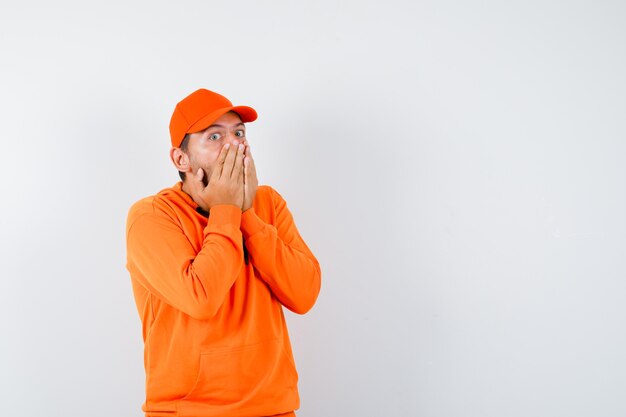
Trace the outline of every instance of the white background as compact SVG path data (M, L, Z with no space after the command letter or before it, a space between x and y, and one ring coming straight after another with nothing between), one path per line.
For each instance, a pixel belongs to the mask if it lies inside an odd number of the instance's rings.
M626 245L625 214L626 6L621 1L270 1L250 2L25 2L0 5L1 230L0 299L0 413L7 416L141 416L144 388L141 329L125 264L125 220L131 203L174 184L179 178L169 159L169 118L176 102L200 86L257 109L260 118L247 126L261 184L270 184L286 198L300 232L322 265L322 290L316 306L304 317L286 311L300 379L301 406L297 417L370 416L480 417L537 416L624 416L626 380Z

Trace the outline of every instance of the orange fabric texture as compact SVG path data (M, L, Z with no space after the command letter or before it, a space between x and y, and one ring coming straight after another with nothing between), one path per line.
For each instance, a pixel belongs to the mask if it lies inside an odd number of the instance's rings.
M146 399L142 407L147 416L187 417L244 417L281 415L299 409L298 378L282 306L300 315L308 312L317 300L321 285L321 270L318 262L300 235L285 201L277 191L266 185L259 186L251 208L242 213L240 207L225 204L212 207L208 219L191 197L184 192L179 182L173 186L136 202L129 210L127 222L127 268L130 274L135 301L142 323L146 380Z

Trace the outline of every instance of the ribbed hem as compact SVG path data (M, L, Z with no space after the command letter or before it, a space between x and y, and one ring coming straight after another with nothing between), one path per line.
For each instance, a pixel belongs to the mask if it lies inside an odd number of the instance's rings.
M220 204L213 206L210 210L210 214L208 219L207 226L208 227L216 225L222 225L231 224L237 226L239 229L241 222L241 217L242 215L241 208L237 206L228 204Z

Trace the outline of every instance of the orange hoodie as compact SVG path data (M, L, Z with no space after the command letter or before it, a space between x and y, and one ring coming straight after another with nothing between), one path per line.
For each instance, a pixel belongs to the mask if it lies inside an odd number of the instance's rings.
M130 208L127 221L127 268L130 274L134 296L142 323L146 380L146 400L142 407L147 417L210 417L259 417L291 412L299 407L298 378L282 306L302 315L312 308L320 291L321 275L319 263L302 239L282 196L270 186L259 185L252 207L244 212L235 205L216 205L206 214L183 189L180 181L155 195L139 200Z

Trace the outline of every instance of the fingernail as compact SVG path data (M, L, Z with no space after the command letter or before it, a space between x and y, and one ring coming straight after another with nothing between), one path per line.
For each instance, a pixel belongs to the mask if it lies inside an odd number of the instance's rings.
M228 149L230 147L230 143L228 143L225 145L226 149Z

